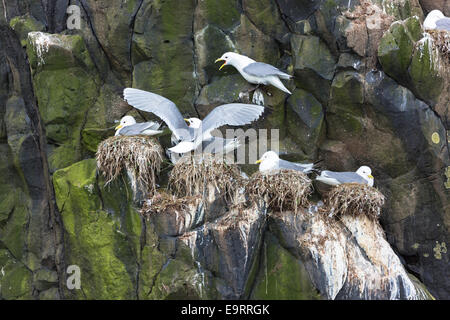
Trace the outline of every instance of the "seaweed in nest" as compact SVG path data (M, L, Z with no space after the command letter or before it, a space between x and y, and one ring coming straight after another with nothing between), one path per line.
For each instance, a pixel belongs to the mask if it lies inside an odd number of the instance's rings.
M251 178L246 187L246 191L250 201L258 201L264 198L268 203L268 207L274 211L292 211L297 212L299 207L308 207L309 203L308 198L311 194L313 190L311 181L306 174L298 171L288 170L282 170L276 173L264 174L260 172L256 172Z
M146 190L148 190L149 194L154 194L156 190L156 176L160 171L163 158L163 150L159 143L154 139L147 136L116 136L111 137L100 143L96 154L97 166L102 173L106 180L105 186L118 177L124 169L133 174L137 181Z
M178 161L170 173L168 187L170 191L178 197L201 195L206 193L208 186L214 186L214 189L221 195L223 195L225 200L230 203L235 202L235 196L238 190L243 186L241 174L237 166L228 164L221 159L216 159L212 156L204 155L200 158L191 156L185 156Z
M152 213L166 213L176 211L184 211L188 210L190 205L196 203L201 196L199 195L180 198L163 191L155 194L152 198L147 200L140 211L142 215L148 218Z
M335 187L326 195L324 201L325 205L324 209L328 212L330 216L352 215L354 216L363 214L367 215L370 219L377 220L380 214L381 209L385 202L385 196L375 188L366 185L353 183L342 184Z

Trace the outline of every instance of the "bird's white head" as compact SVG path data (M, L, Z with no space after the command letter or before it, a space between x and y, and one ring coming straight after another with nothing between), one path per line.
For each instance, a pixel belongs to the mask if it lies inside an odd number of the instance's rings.
M436 22L437 20L445 18L444 14L439 10L432 10L427 16L425 20L424 21L423 25L425 29L435 29L436 27Z
M252 62L254 62L255 61L245 56L232 52L227 52L223 54L221 58L218 59L214 62L224 61L223 65L218 69L221 70L224 66L229 65L231 65L238 69L247 65Z
M279 158L278 154L273 151L268 151L262 156L260 160L256 161L256 164L260 164L260 171L264 171L271 170L277 167L278 162Z
M184 119L188 125L190 127L196 129L200 128L201 124L202 124L202 120L201 120L197 118L187 118L189 119Z
M374 178L372 175L372 171L370 167L366 166L362 166L355 172L362 177L367 181L368 181L369 186L373 186L374 182Z
M124 127L136 124L136 120L131 116L126 116L122 118L119 125L115 128L116 131L122 129Z

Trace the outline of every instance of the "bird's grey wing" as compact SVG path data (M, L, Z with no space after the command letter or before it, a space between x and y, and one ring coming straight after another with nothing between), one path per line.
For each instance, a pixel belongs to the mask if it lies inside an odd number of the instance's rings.
M235 141L235 139L226 139L219 137L218 137L213 136L209 138L202 141L202 151L206 153L216 154L217 153L227 153L227 151L231 151L231 149L236 149L238 146Z
M142 133L144 131L149 129L154 130L157 130L160 126L156 123L159 126L155 129L154 129L155 125L155 122L146 122L144 123L136 123L136 124L124 127L120 130L120 135L125 135L129 136L134 135L138 135Z
M446 17L445 17L436 21L436 28L440 30L445 30L450 31L450 18Z
M250 64L243 69L243 71L253 76L260 77L274 76L279 76L285 79L291 79L289 78L293 77L286 73L271 65L265 63L259 62L255 62Z
M208 137L213 130L220 127L225 125L238 126L245 125L250 123L258 119L262 115L264 111L264 107L258 105L246 104L242 104L236 103L234 104L228 104L219 106L212 110L202 122L201 133L204 136Z
M177 138L181 140L193 140L193 135L192 131L186 124L183 117L174 103L168 99L154 93L132 88L126 88L124 91L124 99L131 105L137 109L147 112L153 113L164 121Z
M322 176L330 178L335 179L340 183L359 183L363 184L368 182L367 181L355 172L340 172L326 171L322 171Z
M302 171L307 170L312 168L313 164L304 164L294 163L281 159L279 161L279 165L280 169L286 169L291 170Z

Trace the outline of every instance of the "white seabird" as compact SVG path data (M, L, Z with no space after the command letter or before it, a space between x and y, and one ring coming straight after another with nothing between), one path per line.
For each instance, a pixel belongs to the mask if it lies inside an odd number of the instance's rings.
M260 85L272 85L289 94L292 94L283 84L280 79L290 80L293 76L281 71L275 67L266 63L258 62L246 56L231 52L227 52L220 58L216 60L216 63L220 61L224 61L224 64L218 69L221 70L225 65L230 65L234 66L245 79L250 83Z
M207 115L203 121L197 118L184 119L175 104L168 99L153 93L141 90L130 88L124 89L124 99L132 106L140 110L153 113L164 121L172 132L173 136L172 142L178 142L174 147L167 149L171 152L181 154L195 150L205 144L216 143L222 141L227 146L234 145L238 145L235 139L226 139L218 140L210 134L213 130L225 125L239 126L248 124L258 119L264 113L264 107L258 105L234 103L219 106L214 109ZM186 120L190 124L188 127Z
M450 31L450 19L449 17L445 17L443 13L439 10L432 10L427 16L423 24L424 28L430 30L443 30Z
M263 173L274 172L285 169L286 170L291 170L300 171L304 173L310 173L314 168L314 163L305 164L295 163L280 159L278 155L273 151L268 151L262 156L260 160L256 161L256 164L260 164L259 171Z
M372 175L372 170L366 166L362 166L355 172L344 172L322 171L321 175L316 178L317 181L320 181L326 184L334 186L346 183L351 183L366 184L373 187L374 183L374 178Z
M115 136L124 135L122 136L144 135L153 136L161 133L164 131L158 130L161 125L153 121L142 123L137 123L134 117L130 116L124 116L121 120L119 125L115 129L116 131Z

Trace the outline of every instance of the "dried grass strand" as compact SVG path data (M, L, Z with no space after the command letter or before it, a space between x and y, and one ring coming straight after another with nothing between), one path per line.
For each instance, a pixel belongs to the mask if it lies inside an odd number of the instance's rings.
M134 174L138 182L151 194L156 193L156 176L160 172L163 159L163 149L155 139L147 136L116 136L107 139L100 143L96 154L97 164L98 168L105 178L107 185L118 177L124 169Z
M377 220L380 214L382 208L385 202L385 196L375 188L365 185L353 183L351 184L342 184L335 187L325 196L324 201L325 205L324 209L328 212L330 216L352 215L353 216L364 214L373 220Z
M278 172L270 174L263 174L260 172L256 172L251 178L246 187L246 191L250 201L259 201L262 199L268 200L268 207L273 210L282 212L284 210L297 212L300 207L308 208L309 204L308 198L313 191L312 183L306 174L297 171L287 170L282 170Z

